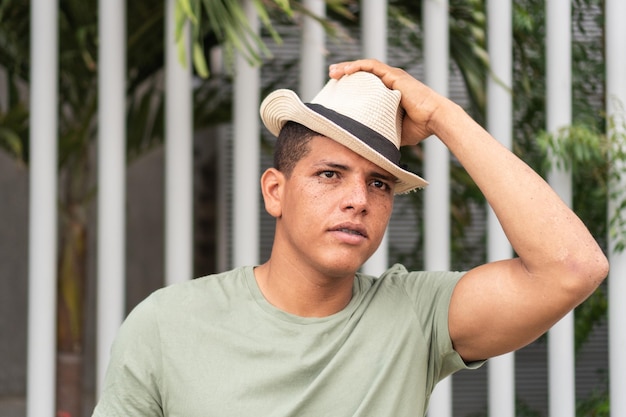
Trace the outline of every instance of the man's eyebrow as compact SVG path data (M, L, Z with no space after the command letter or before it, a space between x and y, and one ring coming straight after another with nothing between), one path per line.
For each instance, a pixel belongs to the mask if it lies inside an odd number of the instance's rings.
M349 171L350 168L346 165L341 164L339 163L323 160L319 162L314 164L315 167L328 168L337 169L335 170Z
M373 171L370 175L374 178L376 178L394 183L398 181L398 178L390 174L388 174L376 171Z

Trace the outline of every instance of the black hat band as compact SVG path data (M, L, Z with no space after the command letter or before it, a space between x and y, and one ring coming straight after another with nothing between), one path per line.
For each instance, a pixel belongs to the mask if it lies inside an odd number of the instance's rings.
M400 151L394 146L392 142L379 133L365 125L353 119L319 104L309 103L303 103L310 109L323 116L348 132L372 148L395 165L399 166L400 156Z

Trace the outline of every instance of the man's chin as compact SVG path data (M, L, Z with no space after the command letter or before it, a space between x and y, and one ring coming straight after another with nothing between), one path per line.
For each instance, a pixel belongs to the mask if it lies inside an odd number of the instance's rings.
M362 265L362 263L354 262L346 262L345 263L346 259L342 259L327 265L327 275L337 277L353 277Z

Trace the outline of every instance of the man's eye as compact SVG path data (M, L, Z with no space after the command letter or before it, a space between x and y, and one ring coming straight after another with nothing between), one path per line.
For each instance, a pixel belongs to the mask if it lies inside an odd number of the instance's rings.
M390 189L390 185L385 182L380 180L375 180L371 183L374 187L385 191Z
M319 175L325 178L332 178L336 176L336 172L334 171L322 171Z

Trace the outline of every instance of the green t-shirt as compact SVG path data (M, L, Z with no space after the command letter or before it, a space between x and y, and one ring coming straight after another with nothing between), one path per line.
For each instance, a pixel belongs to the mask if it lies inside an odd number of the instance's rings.
M448 331L448 307L452 291L462 273L407 272L403 266L395 265L379 278L358 274L355 280L352 300L342 311L324 318L303 318L286 313L269 304L257 286L252 267L244 267L160 289L137 306L124 322L114 344L101 398L93 416L168 416L172 417L217 416L299 416L424 416L434 385L444 377L467 366L452 347Z

